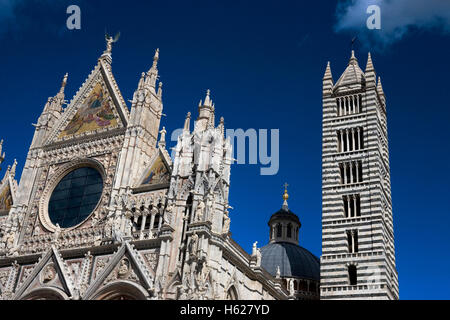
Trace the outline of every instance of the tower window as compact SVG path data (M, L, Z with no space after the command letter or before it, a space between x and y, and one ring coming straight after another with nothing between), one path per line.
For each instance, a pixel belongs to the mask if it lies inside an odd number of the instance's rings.
M350 265L349 267L348 265L348 269L349 281L350 285L357 285L357 270L355 265Z
M277 235L278 239L280 237L282 237L282 228L281 224L277 224L277 228L276 226L277 231Z
M361 215L360 201L360 197L358 193L353 195L344 195L343 198L344 212L344 216L347 218L360 217Z
M353 161L349 162L344 162L339 164L340 170L341 180L341 184L346 184L359 183L363 181L362 176L362 162L360 161Z
M292 225L289 223L287 227L287 238L291 238L292 236Z
M338 152L344 152L355 151L363 149L363 127L357 127L353 128L342 129L337 131L338 147Z
M342 116L360 113L361 111L362 99L361 95L348 95L350 96L340 97L336 99L337 111L337 116Z
M357 253L358 251L358 231L356 230L349 230L345 233L347 233L348 251L350 253Z

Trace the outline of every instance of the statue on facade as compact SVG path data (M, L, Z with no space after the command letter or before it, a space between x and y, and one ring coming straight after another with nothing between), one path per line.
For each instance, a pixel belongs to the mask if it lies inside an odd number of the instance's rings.
M289 283L289 290L290 296L294 296L295 292L294 287L294 281L292 278Z
M55 230L53 235L52 244L54 245L58 245L59 238L61 233L61 226L60 228L59 224L56 224Z
M258 241L256 241L253 243L252 252L252 256L256 256L257 252L257 247Z
M225 210L224 215L223 226L222 230L222 234L228 234L228 233L230 229L230 220L228 210Z
M198 246L198 236L196 232L194 232L190 239L190 241L189 248L188 248L191 255L196 255Z
M261 250L258 248L256 251L256 266L259 267L261 266L261 258L262 260Z
M203 221L205 208L205 204L203 200L200 200L197 206L195 213L195 221Z
M211 193L210 192L207 196L206 205L209 219L212 219L214 214L214 210L215 198L213 194Z
M172 214L174 207L173 203L171 201L167 206L165 211L164 218L164 223L168 225L170 225L172 220Z
M120 37L120 32L116 34L114 38L106 33L105 36L105 38L107 46L106 51L107 53L111 53L112 51L112 44L118 41Z

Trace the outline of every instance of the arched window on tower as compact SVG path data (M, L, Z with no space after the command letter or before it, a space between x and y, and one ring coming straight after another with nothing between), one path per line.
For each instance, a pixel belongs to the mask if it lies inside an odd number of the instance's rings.
M287 226L287 238L291 238L292 236L292 225L290 222Z
M276 228L277 230L277 237L282 237L282 226L281 224L277 224Z

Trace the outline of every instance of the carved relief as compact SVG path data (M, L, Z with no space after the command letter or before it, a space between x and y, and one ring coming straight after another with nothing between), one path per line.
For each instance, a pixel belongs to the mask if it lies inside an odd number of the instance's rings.
M52 262L46 266L44 268L40 276L40 279L41 283L46 284L54 280L57 274L57 272Z

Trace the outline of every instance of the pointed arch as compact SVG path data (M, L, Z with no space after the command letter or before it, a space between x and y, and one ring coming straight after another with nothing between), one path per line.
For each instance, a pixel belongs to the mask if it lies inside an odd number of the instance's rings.
M145 289L136 283L124 280L120 280L111 283L102 288L91 297L90 300L148 300L149 296Z
M32 291L24 296L25 297L20 298L20 300L67 300L69 299L67 295L61 290L56 288L51 287L47 287L45 288L40 288Z
M226 300L240 300L238 292L235 286L236 285L231 285L228 289L226 295Z

